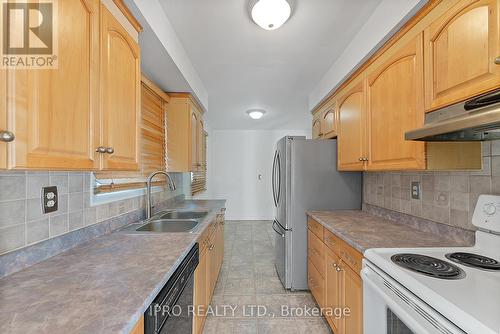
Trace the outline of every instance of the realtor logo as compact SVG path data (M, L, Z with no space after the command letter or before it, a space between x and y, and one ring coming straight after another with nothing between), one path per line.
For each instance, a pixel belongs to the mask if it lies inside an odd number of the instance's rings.
M4 0L2 4L2 52L1 67L6 68L23 68L44 69L57 67L57 28L56 24L57 12L57 2L54 0L29 0L12 2Z

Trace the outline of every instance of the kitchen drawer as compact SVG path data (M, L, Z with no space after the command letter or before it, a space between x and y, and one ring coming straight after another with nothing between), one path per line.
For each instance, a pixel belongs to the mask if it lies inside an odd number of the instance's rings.
M310 260L316 267L321 276L325 277L325 258L324 245L321 239L320 239L313 233L309 229L308 234L308 256Z
M337 255L340 255L340 249L341 239L331 232L326 229L324 229L324 235L323 240L325 245Z
M319 306L323 308L324 304L325 281L313 263L309 259L308 264L308 285L311 292Z
M199 247L199 251L200 255L204 253L204 252L208 247L209 239L213 232L213 228L215 225L213 222L209 224L209 225L200 235L198 239Z
M308 228L318 237L322 240L323 240L323 226L313 219L314 218L308 217Z
M356 272L359 276L362 268L362 263L363 255L358 251L349 245L344 241L342 240L340 244L340 256L343 261L355 272Z

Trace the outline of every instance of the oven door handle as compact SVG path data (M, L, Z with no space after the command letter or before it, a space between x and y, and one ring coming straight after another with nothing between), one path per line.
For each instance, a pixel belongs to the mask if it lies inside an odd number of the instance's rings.
M365 267L361 272L362 279L365 286L364 289L368 288L374 292L386 303L387 307L396 315L416 334L466 334L443 317L437 314L431 314L424 309L422 302L411 296L406 292L402 291L380 276L369 268ZM383 289L378 283L383 283Z

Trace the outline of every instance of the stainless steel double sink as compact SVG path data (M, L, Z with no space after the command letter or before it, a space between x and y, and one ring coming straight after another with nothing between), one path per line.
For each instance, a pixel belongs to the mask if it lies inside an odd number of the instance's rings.
M144 222L141 226L136 229L137 232L149 232L172 233L191 232L195 230L203 219L209 213L206 211L195 211L173 210L171 211L166 211L160 212Z

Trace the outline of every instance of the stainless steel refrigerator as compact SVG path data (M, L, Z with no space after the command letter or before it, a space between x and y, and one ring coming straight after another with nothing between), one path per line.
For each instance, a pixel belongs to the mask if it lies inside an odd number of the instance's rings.
M353 172L337 172L337 140L308 140L303 137L295 137L287 136L278 141L273 163L272 178L273 197L275 206L275 219L273 223L273 228L275 232L275 264L278 275L285 288L293 290L308 290L307 277L307 220L306 211L311 210L355 209L361 209L362 185L362 174Z

